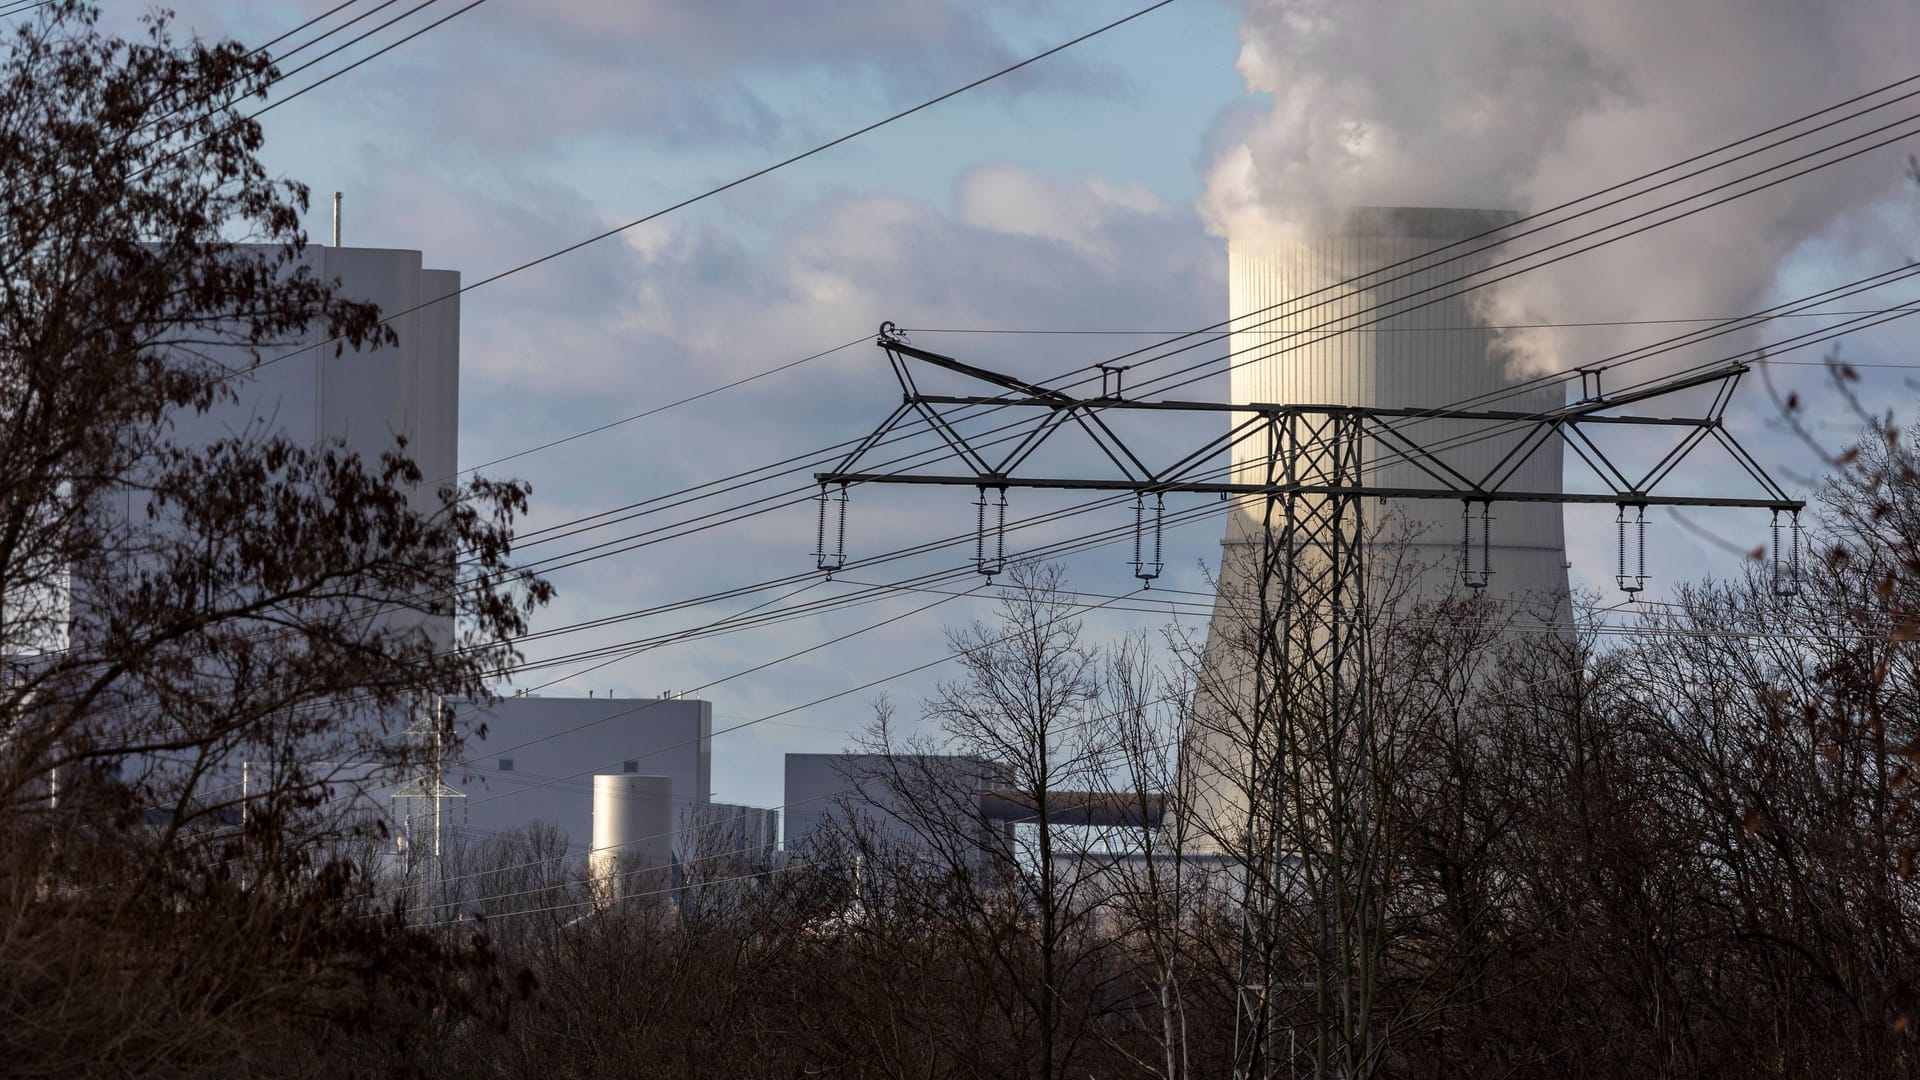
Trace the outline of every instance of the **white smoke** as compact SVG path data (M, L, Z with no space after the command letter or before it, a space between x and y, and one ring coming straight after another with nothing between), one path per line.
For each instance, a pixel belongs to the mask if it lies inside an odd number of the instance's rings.
M1397 205L1543 209L1907 76L1920 69L1920 2L1890 0L1249 0L1238 67L1250 91L1270 101L1210 163L1200 210L1212 228L1237 244L1256 242L1334 206ZM1889 266L1918 253L1861 223L1884 220L1889 204L1920 208L1920 196L1902 175L1907 146L1895 145L1517 280L1488 297L1490 316L1503 323L1732 316L1766 304L1786 259L1842 233L1879 241L1851 247L1832 281ZM1525 340L1530 368L1563 368L1648 336L1626 332L1548 332ZM1920 110L1918 100L1885 111L1878 123Z

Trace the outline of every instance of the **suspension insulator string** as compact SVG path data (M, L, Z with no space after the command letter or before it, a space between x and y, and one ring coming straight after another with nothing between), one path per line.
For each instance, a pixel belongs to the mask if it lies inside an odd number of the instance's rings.
M1802 545L1802 529L1798 510L1792 510L1789 528L1790 538L1790 553L1787 564L1787 595L1797 595L1801 588L1802 576L1801 551Z
M1489 584L1492 574L1490 556L1490 538L1491 502L1487 501L1482 503L1481 524L1481 565L1479 573L1479 585L1483 588Z
M1638 553L1636 571L1636 585L1643 586L1647 577L1646 570L1646 534L1645 505L1637 506L1636 519Z
M826 484L822 484L816 499L819 505L816 542L817 568L831 574L843 568L845 563L845 538L847 493L845 484L841 484L837 500L829 497ZM828 534L827 520L830 501L837 503L836 547L829 549L825 542Z
M1620 590L1628 594L1630 598L1644 588L1644 507L1640 507L1639 520L1639 530L1640 552L1637 576L1629 576L1628 571L1628 520L1626 512L1628 503L1619 503L1616 521L1618 558L1616 582Z
M1153 564L1156 576L1163 570L1163 536L1164 514L1164 493L1156 493L1156 503L1154 521L1154 559Z
M1136 577L1143 577L1142 546L1144 526L1144 494L1136 492L1134 533L1133 538L1133 566Z
M843 483L839 486L838 505L837 540L835 552L836 570L845 564L848 491L847 485Z
M827 513L827 486L823 483L816 498L818 505L818 522L815 555L820 566L823 570L827 555L825 544Z
M1799 512L1796 508L1793 512L1793 558L1788 564L1788 572L1793 578L1793 590L1798 593L1801 580L1799 576Z
M1487 587L1491 579L1490 558L1490 500L1482 501L1481 520L1480 567L1476 570L1473 565L1472 525L1473 521L1472 500L1463 500L1460 564L1460 579L1468 589L1477 591Z
M1773 590L1776 596L1786 596L1783 565L1782 525L1780 519L1780 512L1777 508L1771 511L1770 526L1772 542L1772 557L1771 561Z
M986 526L986 508L987 504L985 487L981 487L976 505L977 512L976 531L976 567L979 572L985 574L989 573L986 567L985 548Z
M1006 488L1002 487L999 491L997 509L995 568L996 573L1004 568L1005 554L1006 511L1007 505Z
M1145 558L1145 546L1143 540L1146 529L1144 492L1136 494L1136 512L1133 567L1135 576L1144 583L1149 583L1160 575L1162 568L1164 497L1162 493L1156 493L1156 503L1152 523L1153 537L1151 562Z
M1460 576L1463 584L1470 589L1476 587L1471 570L1471 502L1463 499L1462 508L1462 529L1460 545Z

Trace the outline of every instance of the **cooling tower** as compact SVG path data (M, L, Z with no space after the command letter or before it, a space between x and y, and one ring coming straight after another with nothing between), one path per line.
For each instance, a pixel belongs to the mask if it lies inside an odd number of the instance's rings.
M1463 243L1436 261L1422 255L1510 223L1517 215L1502 211L1392 207L1343 210L1278 239L1229 237L1232 370L1230 392L1235 403L1421 408L1442 406L1532 412L1561 407L1564 393L1558 386L1516 392L1497 335L1479 314L1478 293L1459 290L1498 257L1498 251L1465 254L1491 241ZM1213 839L1204 850L1245 828L1247 752L1243 724L1221 714L1245 708L1253 696L1246 612L1258 603L1258 560L1264 532L1265 501L1255 496L1235 502L1227 526L1214 614L1183 758L1197 830ZM1463 505L1458 499L1364 499L1361 506L1375 540L1363 546L1369 602L1403 608L1461 592ZM1485 547L1492 576L1482 598L1530 621L1563 617L1567 588L1561 508L1553 503L1495 503ZM1442 447L1439 458L1468 477L1485 476L1516 445L1517 434L1496 435L1488 422L1421 420L1407 430L1425 447ZM1371 438L1363 447L1368 486L1441 491L1443 485L1419 466L1395 459L1396 449ZM1504 485L1508 490L1559 491L1562 446L1556 437L1538 449ZM1263 439L1236 444L1232 463L1237 481L1258 482L1267 475L1269 447ZM1482 545L1475 507L1472 569L1479 569Z

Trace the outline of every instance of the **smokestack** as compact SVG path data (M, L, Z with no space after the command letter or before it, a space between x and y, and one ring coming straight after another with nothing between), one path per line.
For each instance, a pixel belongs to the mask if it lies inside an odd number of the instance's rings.
M334 191L332 199L332 246L337 248L341 246L341 238L342 224L341 219L343 194L338 191Z

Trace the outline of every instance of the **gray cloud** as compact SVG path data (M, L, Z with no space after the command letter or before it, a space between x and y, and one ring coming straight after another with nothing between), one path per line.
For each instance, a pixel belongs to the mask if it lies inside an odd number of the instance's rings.
M1655 2L1651 0L1468 0L1464 2L1253 0L1243 27L1239 66L1250 91L1268 95L1272 105L1212 158L1203 211L1214 229L1246 236L1332 204L1405 204L1544 208L1912 73L1909 44L1920 31L1920 8L1895 0ZM1502 322L1735 315L1763 304L1783 263L1803 246L1902 191L1897 149L1824 172L1504 287L1493 301ZM1622 333L1612 337L1536 335L1523 343L1535 364L1554 367L1605 354L1645 335Z
M641 138L667 145L752 144L816 136L809 119L819 102L871 100L881 107L937 93L1025 56L1030 43L1010 41L1002 28L1016 8L935 0L860 0L806 4L761 0L670 0L640 4L601 0L555 5L529 0L496 0L380 60L387 73L359 88L369 108L410 131L430 127L437 136L491 152L549 146L571 136ZM1119 73L1067 56L1018 76L987 93L1120 93L1126 84Z

